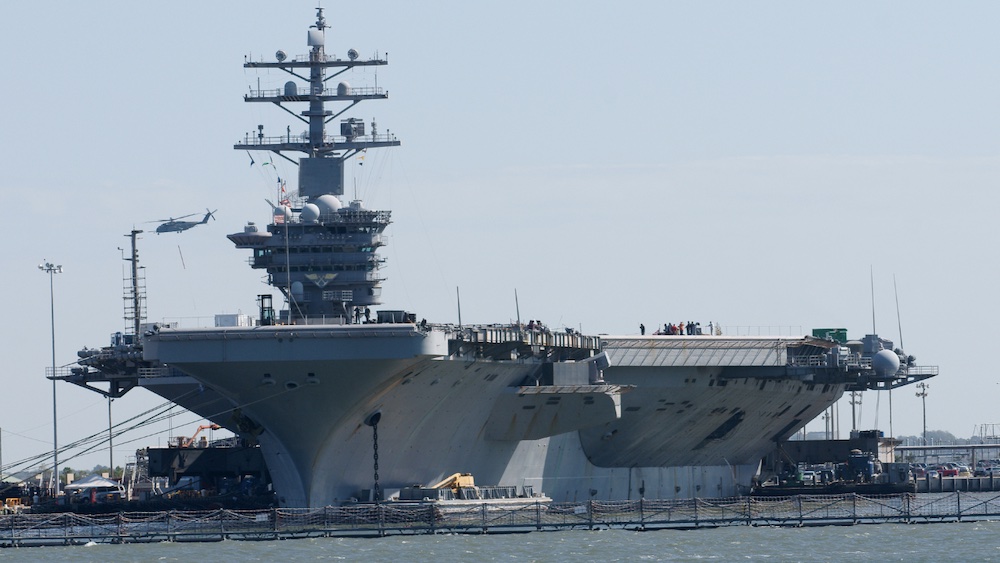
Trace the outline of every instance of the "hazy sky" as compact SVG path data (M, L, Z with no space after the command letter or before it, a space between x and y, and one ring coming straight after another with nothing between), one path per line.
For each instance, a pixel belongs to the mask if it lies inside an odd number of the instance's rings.
M900 343L923 364L941 366L927 399L928 427L970 437L979 424L995 423L1000 377L978 360L991 345L998 316L995 213L1000 162L999 4L991 2L548 2L509 0L477 2L327 2L327 53L388 53L390 66L346 76L351 84L386 87L390 100L364 103L351 113L400 136L399 149L374 151L347 177L369 207L392 210L383 307L410 310L432 322L456 321L455 289L460 286L463 322L507 322L515 317L515 289L522 317L593 333L626 334L667 322L696 321L803 333L815 327L845 327L854 338L872 331L872 280L877 332ZM1 332L8 351L0 422L4 464L52 448L51 384L43 375L51 360L48 278L36 268L45 258L66 268L55 280L56 363L72 364L79 348L106 345L110 333L124 328L121 252L133 226L149 231L140 238L151 319L210 324L214 313L256 313L255 295L269 290L225 236L250 221L267 222L276 173L294 178L293 166L257 167L231 146L260 123L272 135L304 128L272 105L242 103L248 87L280 87L287 75L244 70L244 56L272 61L275 50L304 55L306 29L314 20L316 1L53 2L6 5L0 35L7 68L0 107L3 193L10 209L2 229L10 251L2 279L8 318ZM68 443L107 427L107 402L95 393L59 384L60 443ZM921 433L921 405L910 386L893 393L893 431L898 435ZM204 211L217 208L216 221L179 235L154 235L152 220ZM115 440L116 465L144 445L166 445L168 423ZM860 427L889 429L888 394L865 393ZM114 402L116 422L163 402L142 389ZM190 435L201 421L187 414L170 422L175 433ZM109 459L105 450L66 463L86 469ZM850 405L840 404L842 432L850 428Z

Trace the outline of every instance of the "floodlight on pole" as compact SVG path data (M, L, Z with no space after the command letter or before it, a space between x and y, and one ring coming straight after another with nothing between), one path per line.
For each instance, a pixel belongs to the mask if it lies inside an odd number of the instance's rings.
M927 429L926 406L926 399L928 392L927 390L929 386L926 382L921 382L916 384L916 388L921 389L916 394L917 397L922 399L923 413L923 445L927 446Z
M53 493L54 497L58 496L60 488L58 458L57 417L56 384L56 360L55 341L54 318L54 275L64 272L61 265L54 265L48 262L38 265L39 270L50 275L50 310L52 354L52 364L51 368L52 388L53 428L53 480L54 484Z

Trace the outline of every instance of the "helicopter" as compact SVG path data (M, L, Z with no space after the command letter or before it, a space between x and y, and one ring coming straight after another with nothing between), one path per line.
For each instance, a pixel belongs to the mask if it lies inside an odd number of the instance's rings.
M206 208L206 213L201 221L183 221L182 219L196 215L197 214L191 214L175 218L169 218L164 220L152 221L161 223L156 229L156 234L171 232L175 232L179 233L201 224L207 223L210 218L214 219L214 212L218 210L211 211Z

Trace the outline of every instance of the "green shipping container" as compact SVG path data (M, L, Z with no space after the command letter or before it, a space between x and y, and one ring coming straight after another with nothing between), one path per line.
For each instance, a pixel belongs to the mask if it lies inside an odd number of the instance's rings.
M813 337L822 338L831 338L835 341L844 344L847 342L847 328L820 328L818 329L813 329L812 332Z

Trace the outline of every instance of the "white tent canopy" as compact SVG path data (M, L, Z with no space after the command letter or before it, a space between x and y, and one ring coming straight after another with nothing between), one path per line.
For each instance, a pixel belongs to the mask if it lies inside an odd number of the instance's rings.
M93 474L65 486L64 489L68 491L79 490L94 488L121 488L119 483L103 477L98 474Z

